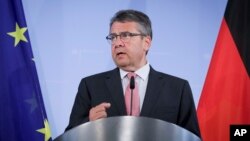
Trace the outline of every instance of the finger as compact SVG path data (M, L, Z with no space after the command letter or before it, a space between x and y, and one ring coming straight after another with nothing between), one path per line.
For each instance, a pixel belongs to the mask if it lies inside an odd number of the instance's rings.
M112 105L109 103L103 102L105 103L102 103L98 105L97 106L90 109L89 114L89 120L92 121L100 118L107 117L106 109L110 107Z
M95 112L99 112L107 110L106 109L111 107L111 104L109 103L102 103L98 105L93 108L92 108Z
M92 121L102 118L103 118L107 117L107 113L104 111L96 113L94 113L90 114L89 120Z
M103 107L107 108L111 107L111 104L106 102L105 102L103 103L102 103L96 106L97 107Z
M96 112L106 111L106 108L102 106L103 107L99 106L97 107L93 107L92 110L93 112L98 113Z
M94 120L97 118L95 117L99 117L100 113L105 112L106 112L105 108L103 107L94 107L90 110L89 114L89 118L90 120Z
M103 112L99 112L95 114L94 120L96 120L102 118L106 118L107 116L107 114L104 110Z

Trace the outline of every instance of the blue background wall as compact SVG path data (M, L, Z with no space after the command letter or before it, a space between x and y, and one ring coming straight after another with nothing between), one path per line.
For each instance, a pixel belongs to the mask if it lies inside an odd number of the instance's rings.
M227 0L105 0L38 0L34 1L30 0L23 0L23 4L36 63L44 101L52 132L52 137L54 138L63 133L68 123L70 113L80 80L86 76L115 68L111 56L111 49L105 38L109 31L109 20L117 10L130 8L143 11L151 18L153 25L153 43L148 55L148 59L151 65L157 70L189 80L193 93L195 102L197 106L202 89L219 29L224 12Z

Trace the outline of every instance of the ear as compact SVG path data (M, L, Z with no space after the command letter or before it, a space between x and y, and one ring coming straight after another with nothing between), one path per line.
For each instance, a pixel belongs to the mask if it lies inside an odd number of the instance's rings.
M151 43L152 41L150 36L146 36L145 38L144 36L144 47L145 51L148 51L151 46Z

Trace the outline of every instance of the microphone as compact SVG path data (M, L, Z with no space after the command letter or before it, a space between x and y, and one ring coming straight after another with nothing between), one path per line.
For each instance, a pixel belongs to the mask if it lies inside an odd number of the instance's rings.
M130 103L131 101L130 106L130 115L132 115L133 99L133 90L135 87L135 81L134 76L131 76L130 81L131 97L131 99Z
M132 91L135 87L135 83L134 76L131 76L130 83L130 88Z

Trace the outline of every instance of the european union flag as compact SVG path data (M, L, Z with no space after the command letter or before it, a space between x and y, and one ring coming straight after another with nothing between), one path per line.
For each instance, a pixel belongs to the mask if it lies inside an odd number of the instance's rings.
M40 88L33 55L28 34L28 29L25 20L25 18L21 0L0 0L0 141L46 141L51 140L51 134L45 110Z

